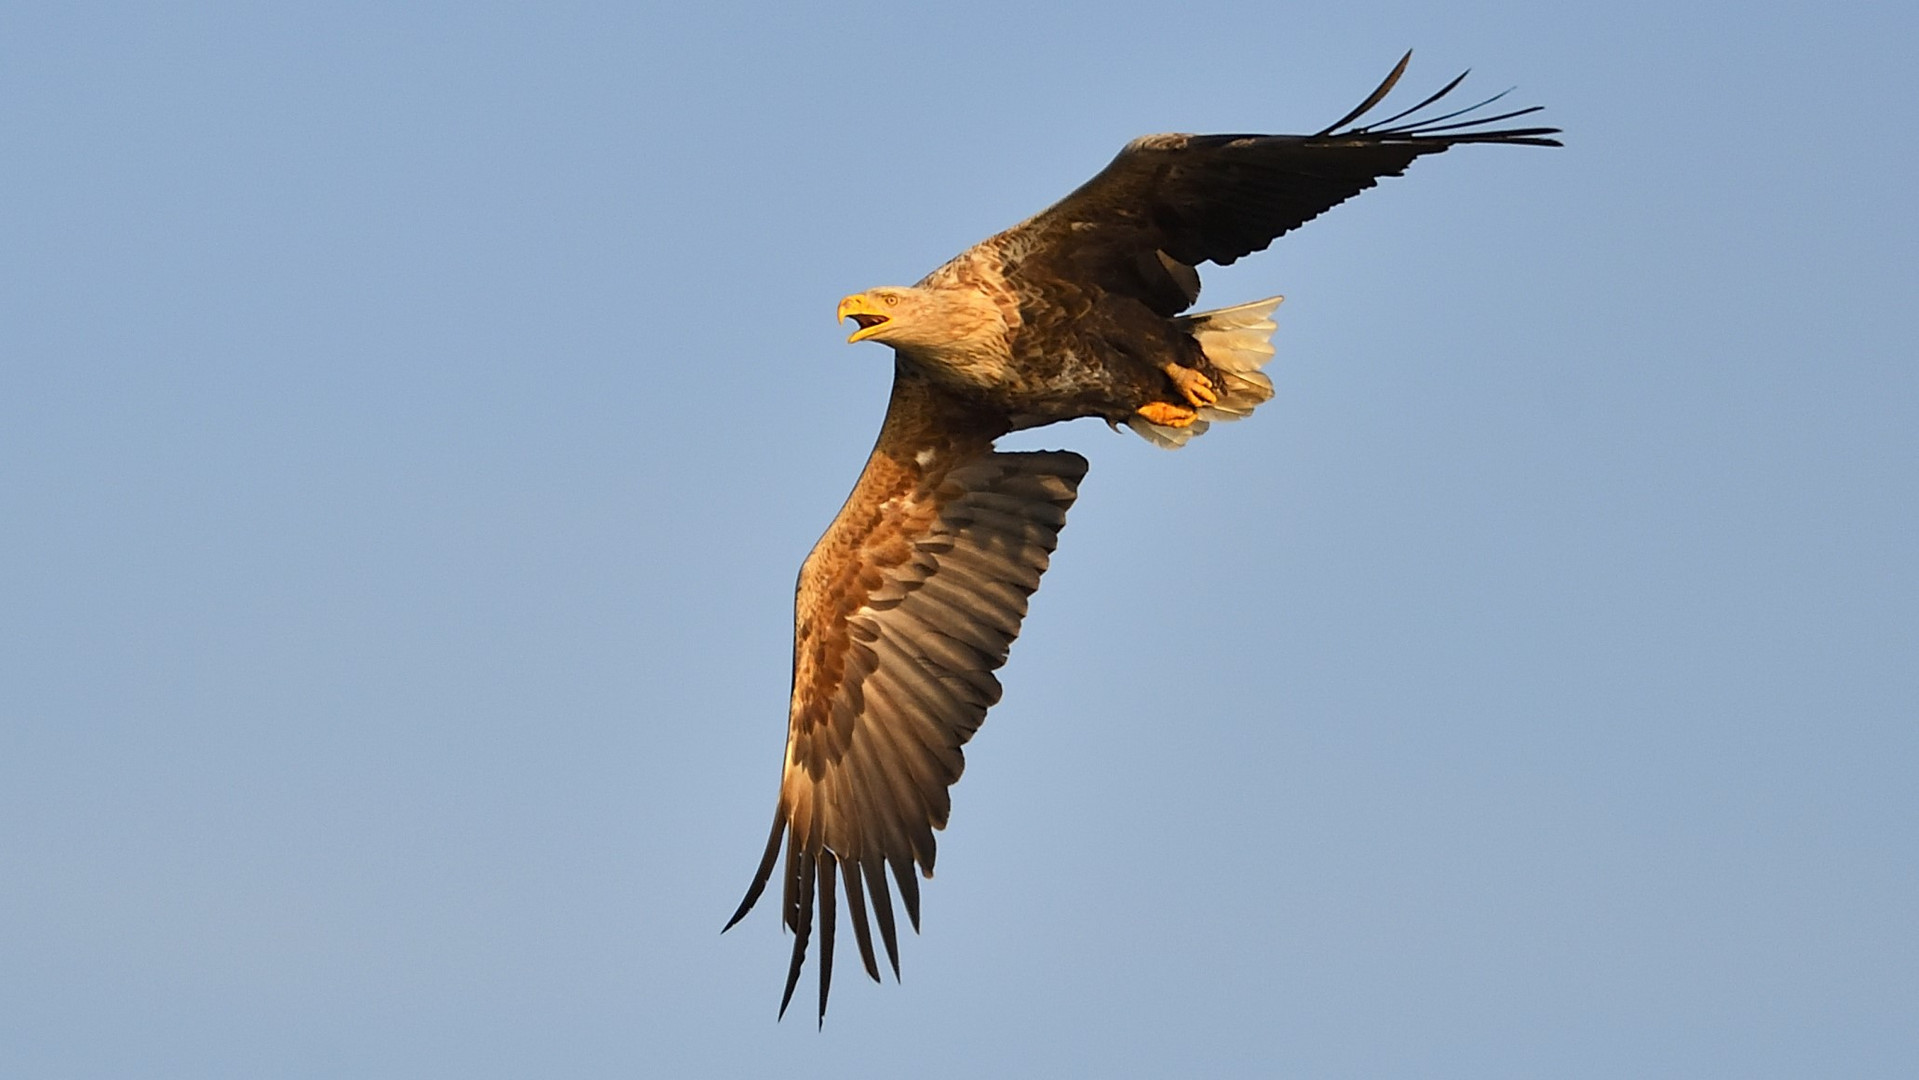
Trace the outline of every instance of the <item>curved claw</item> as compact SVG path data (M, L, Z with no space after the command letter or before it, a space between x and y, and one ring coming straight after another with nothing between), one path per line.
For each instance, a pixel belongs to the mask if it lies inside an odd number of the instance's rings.
M1163 369L1189 404L1197 408L1213 405L1218 401L1218 395L1212 380L1198 370L1175 364L1167 364Z
M1167 427L1180 428L1190 426L1199 418L1196 410L1162 402L1150 402L1139 407L1136 412L1151 423Z

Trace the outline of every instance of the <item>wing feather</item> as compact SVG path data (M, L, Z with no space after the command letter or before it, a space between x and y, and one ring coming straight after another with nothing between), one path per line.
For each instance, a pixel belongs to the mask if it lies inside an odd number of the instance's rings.
M977 415L901 367L881 438L850 498L803 566L796 598L795 665L786 762L770 848L733 922L737 922L764 890L784 843L784 921L795 937L781 1013L794 992L818 914L820 1018L824 1015L831 980L838 881L847 889L844 907L867 975L879 978L869 913L897 978L900 963L889 868L910 923L919 929L919 876L932 877L936 853L934 831L944 827L950 811L950 788L964 769L962 748L1001 694L994 671L1004 663L1086 469L1085 459L1068 452L1000 453L990 446L1004 423Z
M895 979L899 981L900 971L896 925L883 861L879 858L862 859L860 868L865 878L867 887L873 898L872 907Z
M842 863L841 867L847 899L850 922L853 928L863 967L869 977L876 982L881 981L874 949L859 865L856 860ZM867 807L862 807L862 815L870 812Z
M937 627L928 621L928 616L914 606L903 606L889 617L886 640L888 647L911 659L919 659L925 656L924 643L936 637L949 637L981 653L989 653L997 644L995 631L969 615L960 615L941 621ZM925 672L916 668L897 676L922 685L930 680Z
M1400 175L1414 159L1466 142L1558 146L1551 127L1491 128L1487 127L1537 110L1532 108L1441 124L1489 105L1497 96L1466 108L1389 127L1446 98L1464 79L1463 73L1417 104L1374 125L1350 127L1389 95L1406 68L1410 52L1366 99L1337 123L1311 135L1152 135L1131 141L1105 169L1049 209L986 242L1004 254L1009 280L1018 288L1043 290L1050 279L1090 280L1102 288L1138 299L1163 316L1178 314L1197 300L1197 288L1182 288L1170 269L1155 271L1161 258L1187 268L1206 262L1228 265L1376 184L1380 177Z
M787 924L795 932L788 972L778 1015L783 1018L801 974L811 929L814 890L815 858L803 848L798 848L798 855L789 857L792 868L789 884L790 907ZM789 840L788 852L794 852L797 846Z
M836 860L831 851L825 850L816 855L820 868L817 879L820 921L819 980L818 986L819 1000L818 1022L822 1027L826 1003L830 991L834 954L835 935L837 922L836 903Z

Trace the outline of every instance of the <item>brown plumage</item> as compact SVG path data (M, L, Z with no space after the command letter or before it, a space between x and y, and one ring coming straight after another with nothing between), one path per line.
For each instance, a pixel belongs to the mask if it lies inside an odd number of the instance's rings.
M780 799L763 861L729 928L758 901L784 849L782 916L795 938L780 1011L790 1004L816 923L819 929L819 1015L822 1022L830 989L840 885L864 970L878 981L873 922L897 979L899 964L892 889L918 929L918 875L933 876L936 830L944 827L965 744L1001 694L997 678L1088 465L1074 452L995 452L994 440L1013 430L1091 415L1128 426L1155 443L1176 448L1215 420L1243 417L1272 395L1263 373L1276 298L1193 315L1200 262L1231 263L1426 155L1464 142L1556 146L1556 128L1485 128L1536 109L1460 120L1491 101L1438 116L1407 121L1457 87L1463 75L1417 105L1371 125L1345 128L1383 100L1405 69L1410 52L1358 109L1314 136L1160 135L1133 140L1106 169L1051 208L961 254L911 288L881 288L846 298L839 312L859 324L850 340L880 340L896 350L893 394L877 444L848 500L801 568L796 597L793 686Z

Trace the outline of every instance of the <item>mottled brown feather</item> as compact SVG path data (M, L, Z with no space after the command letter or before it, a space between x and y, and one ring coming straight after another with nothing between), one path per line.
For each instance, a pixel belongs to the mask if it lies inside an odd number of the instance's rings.
M843 878L863 968L879 978L867 912L874 912L890 964L898 976L897 934L884 870L890 866L912 924L918 929L917 871L930 878L937 853L932 831L945 827L950 805L948 789L964 768L962 748L1000 695L994 671L1004 663L1086 468L1085 458L1066 452L1000 453L991 444L1007 428L1000 416L965 403L901 363L882 433L853 492L802 568L796 594L794 672L787 755L775 825L761 869L730 926L758 900L784 848L785 921L795 938L781 1013L791 1000L818 917L821 1017L831 981L837 874Z

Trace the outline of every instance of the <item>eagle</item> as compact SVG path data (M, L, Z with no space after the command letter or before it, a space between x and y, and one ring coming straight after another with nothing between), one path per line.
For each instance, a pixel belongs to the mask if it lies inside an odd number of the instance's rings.
M856 325L848 341L891 345L895 379L878 439L848 499L802 565L797 582L789 723L777 809L763 858L728 930L760 899L783 852L781 911L794 940L779 1015L790 1005L816 924L819 933L818 1016L822 1025L831 984L841 889L865 974L880 982L873 927L897 981L900 968L893 891L917 933L920 876L933 877L936 831L945 827L965 745L1002 694L998 678L1089 463L1073 451L1004 452L994 442L1008 432L1093 416L1175 449L1219 421L1245 417L1275 392L1265 373L1278 297L1194 314L1201 263L1230 264L1429 154L1467 143L1559 146L1556 127L1491 127L1541 107L1478 116L1503 94L1438 116L1428 111L1461 84L1464 73L1409 109L1353 127L1391 92L1411 60L1409 51L1358 108L1314 135L1154 134L1130 141L1106 168L1047 210L966 250L910 287L878 287L842 299L837 314Z

